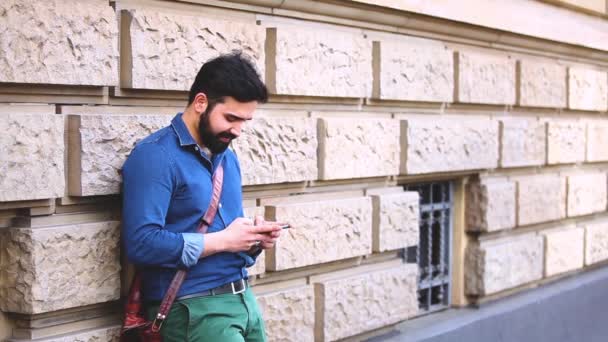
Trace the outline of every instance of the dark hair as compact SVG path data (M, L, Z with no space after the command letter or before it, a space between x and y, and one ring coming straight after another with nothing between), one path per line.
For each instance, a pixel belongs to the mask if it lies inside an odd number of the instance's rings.
M196 77L190 89L188 104L192 104L197 94L202 92L206 95L212 105L218 102L223 102L224 97L229 96L240 102L245 102L256 101L260 103L265 103L268 99L268 92L266 87L262 81L254 65L248 57L239 51L236 51L229 54L224 54L210 60L203 64Z

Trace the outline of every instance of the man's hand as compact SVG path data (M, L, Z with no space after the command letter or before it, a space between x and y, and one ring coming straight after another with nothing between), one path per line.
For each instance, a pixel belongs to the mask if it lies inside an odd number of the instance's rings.
M235 252L247 251L257 245L263 248L268 245L273 246L276 239L272 237L280 233L281 228L279 224L274 222L266 222L257 218L256 219L256 225L252 220L245 218L236 218L227 228L219 233L224 233L222 239L224 244L223 249L224 251Z
M280 236L282 230L280 227L282 223L275 222L265 221L262 216L255 216L255 225L258 226L266 225L270 224L278 226L279 228L278 230L274 230L269 233L265 234L267 239L260 240L260 244L259 247L263 249L268 249L273 248L277 240Z

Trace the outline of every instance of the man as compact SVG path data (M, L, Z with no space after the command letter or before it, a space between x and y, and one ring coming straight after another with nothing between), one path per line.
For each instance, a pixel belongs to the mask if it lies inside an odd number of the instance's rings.
M161 329L165 341L266 341L264 324L254 297L247 284L247 267L253 264L259 250L273 247L280 234L280 227L277 223L264 221L259 216L254 222L243 217L240 166L237 157L228 147L232 139L238 138L243 124L251 119L258 103L267 102L267 90L251 62L239 53L220 56L205 63L201 68L190 90L188 105L184 112L176 115L170 125L152 134L138 143L125 163L123 169L123 239L128 258L141 271L143 296L150 319L154 318L161 300L178 268L188 268L188 274ZM224 170L223 185L217 213L206 234L196 233L197 226L211 202L213 173L221 163Z

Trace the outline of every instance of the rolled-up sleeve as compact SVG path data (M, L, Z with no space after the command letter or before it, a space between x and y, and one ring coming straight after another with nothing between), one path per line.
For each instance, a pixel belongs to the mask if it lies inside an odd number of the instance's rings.
M172 267L181 267L184 260L190 262L190 254L194 253L193 242L189 244L187 254L184 258L184 234L167 231L164 227L167 213L173 192L176 186L175 172L173 161L161 145L151 142L138 145L132 152L125 163L122 170L123 181L122 234L125 251L130 262L138 265Z

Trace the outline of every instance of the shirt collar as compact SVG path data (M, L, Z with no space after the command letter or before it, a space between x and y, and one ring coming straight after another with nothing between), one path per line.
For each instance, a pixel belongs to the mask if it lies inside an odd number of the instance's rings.
M188 130L184 122L182 117L183 113L180 112L172 119L171 124L175 132L178 137L181 146L187 146L196 145L196 142Z

